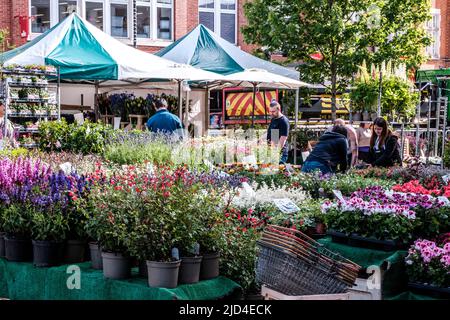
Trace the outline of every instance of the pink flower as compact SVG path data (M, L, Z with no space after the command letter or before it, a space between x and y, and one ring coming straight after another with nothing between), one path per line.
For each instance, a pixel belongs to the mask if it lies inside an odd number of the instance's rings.
M444 264L445 267L450 267L450 255L448 254L444 255L443 255L440 260L441 263Z
M450 242L449 242L445 244L443 248L443 249L447 254L450 253Z

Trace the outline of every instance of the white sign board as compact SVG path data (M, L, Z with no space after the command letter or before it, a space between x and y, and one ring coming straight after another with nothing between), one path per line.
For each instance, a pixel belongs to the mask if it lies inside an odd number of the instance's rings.
M257 164L257 161L255 156L253 155L248 155L250 156L243 157L242 162L244 163L253 164Z
M74 114L74 119L78 126L79 124L79 126L83 125L84 121L84 117L83 113L78 113Z
M450 180L450 174L448 175L446 175L442 176L442 178L446 184L448 184Z
M291 200L287 198L283 198L279 199L273 199L274 204L278 207L278 209L284 213L290 214L293 213L300 211L299 207Z
M120 128L121 117L114 117L114 130L116 130Z
M71 174L73 170L73 168L70 162L66 162L61 164L60 163L59 168L67 175Z

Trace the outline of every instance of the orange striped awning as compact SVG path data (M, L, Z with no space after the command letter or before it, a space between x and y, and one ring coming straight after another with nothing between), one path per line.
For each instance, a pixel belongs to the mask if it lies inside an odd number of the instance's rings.
M253 92L231 92L226 94L225 103L227 116L235 117L240 116L252 116L253 112ZM256 92L256 99L255 108L254 112L255 116L264 116L266 113L269 114L269 108L271 99L276 99L277 96L276 91L262 91L260 92ZM266 103L264 108L264 93L265 95L265 101Z

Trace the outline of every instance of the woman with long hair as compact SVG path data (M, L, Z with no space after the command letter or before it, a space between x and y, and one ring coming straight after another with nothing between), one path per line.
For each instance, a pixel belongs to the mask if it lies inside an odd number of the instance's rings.
M384 118L378 117L373 122L372 134L370 142L370 147L371 165L373 166L386 167L390 167L398 164L399 166L402 162L399 150L398 137L389 130L387 121Z

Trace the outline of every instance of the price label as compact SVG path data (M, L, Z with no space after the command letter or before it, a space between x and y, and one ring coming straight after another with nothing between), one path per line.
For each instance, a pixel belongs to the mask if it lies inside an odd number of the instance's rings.
M448 198L444 196L441 196L437 197L438 200L443 202L445 205L446 206L450 206L450 202Z
M209 160L205 159L203 161L206 166L211 170L214 170L215 167L214 166Z
M242 187L245 193L248 197L253 197L255 196L255 192L251 186L246 182L243 182L242 185Z
M60 163L59 168L67 175L71 174L73 172L73 168L70 162L66 162L61 164Z
M284 213L291 214L300 211L299 207L291 200L287 198L283 198L279 199L274 199L272 200L275 205L276 205L278 209Z
M250 156L243 157L242 162L245 163L252 164L256 165L257 163L256 157L253 155L248 155Z
M339 190L333 190L333 193L336 197L338 199L342 202L345 202L345 200L343 196L341 191Z
M178 248L172 248L171 253L172 257L176 260L177 260L181 259L179 257L179 252Z
M84 122L84 118L83 113L77 113L73 115L75 116L74 117L75 121L79 127L80 126L83 125Z
M153 164L149 163L147 165L147 172L149 176L153 176L155 173L154 167Z
M448 184L450 180L450 174L448 175L446 175L442 176L442 178L446 184Z

